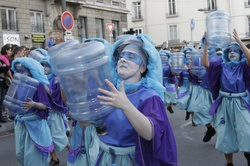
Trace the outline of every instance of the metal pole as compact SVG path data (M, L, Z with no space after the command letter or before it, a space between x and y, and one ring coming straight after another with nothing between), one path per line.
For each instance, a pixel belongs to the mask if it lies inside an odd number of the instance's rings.
M66 1L65 0L61 0L62 9L62 13L66 11Z
M65 0L61 0L62 9L62 13L66 11L66 1ZM63 39L65 42L65 29L63 27Z
M191 45L193 48L193 30L191 30Z

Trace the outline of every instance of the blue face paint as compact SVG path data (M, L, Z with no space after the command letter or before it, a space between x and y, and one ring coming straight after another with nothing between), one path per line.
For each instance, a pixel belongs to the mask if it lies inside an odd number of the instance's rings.
M229 53L233 53L232 52L240 54L241 52L239 48L237 47L232 47L229 49Z
M134 53L128 52L122 52L119 57L119 61L122 57L123 58L128 61L131 61L139 65L140 66L143 62L143 61L141 57L141 56L138 55Z
M42 65L45 69L45 66L47 68L51 68L51 66L47 63L42 63Z
M24 75L29 76L31 76L30 71L26 68L20 64L16 64L15 67L17 72Z

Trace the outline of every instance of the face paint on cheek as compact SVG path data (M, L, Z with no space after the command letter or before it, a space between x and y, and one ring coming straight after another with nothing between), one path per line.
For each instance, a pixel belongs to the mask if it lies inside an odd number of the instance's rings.
M16 71L21 74L28 76L31 76L31 74L29 70L24 67L20 65L16 65L15 68L16 66Z
M119 58L119 60L122 58L127 59L125 60L133 62L139 65L140 66L143 62L142 58L140 58L142 57L134 53L127 52L123 52L123 54L122 52Z
M236 61L240 61L240 50L236 48L231 48L229 51L228 55L228 59L231 61L234 61L232 60Z

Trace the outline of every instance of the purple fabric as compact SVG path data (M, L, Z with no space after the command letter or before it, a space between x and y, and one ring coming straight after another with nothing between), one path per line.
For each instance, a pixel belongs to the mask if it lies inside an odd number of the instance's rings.
M60 84L57 80L56 82L56 77L52 77L49 81L50 83L50 87L49 85L50 89L51 97L49 99L51 107L53 110L66 114L69 110L68 108L62 99L61 93L61 89Z
M100 138L104 143L114 146L123 147L136 146L136 161L142 166L144 162L148 165L160 166L163 165L177 165L177 151L176 144L173 132L167 116L165 107L163 102L153 89L149 89L144 87L141 87L136 91L127 95L128 98L136 108L144 114L152 122L154 135L152 141L147 141L142 138L137 134L132 126L124 114L122 110L117 109L104 118L104 122L106 126L108 133Z
M34 108L29 109L27 112L26 112L22 114L26 114L33 113L33 112L38 116L43 119L47 119L48 118L50 106L49 101L46 90L43 84L41 83L39 83L37 87L37 89L32 99L33 101L38 102L44 104L47 108L43 110L38 109Z
M33 98L33 101L37 102L42 103L48 107L44 110L39 110L34 108L30 109L27 113L34 112L41 118L43 119L47 119L47 118L49 114L50 105L49 102L48 98L47 93L43 84L41 83L39 83L39 84Z
M51 146L46 147L42 146L39 145L34 142L34 143L38 148L43 155L44 156L47 158L49 157L49 153L53 151L54 149L54 145L52 141L50 145Z
M168 79L168 83L173 84L175 84L177 80L176 81L176 76L172 73L170 68L168 64L167 64L163 70L163 77L167 77Z
M207 83L208 87L212 94L214 101L219 96L220 84L221 67L221 62L215 61L217 62L210 62L210 66L207 70Z
M250 66L247 65L247 63L244 63L243 66L244 66L244 70L245 72L243 78L244 76L244 81L245 81L248 92L250 93Z
M210 110L210 114L213 115L216 113L216 110L222 100L222 96L218 98L219 94L219 90L221 90L228 93L238 93L245 92L247 89L249 93L250 91L250 76L250 67L248 66L247 65L245 61L243 62L239 62L238 65L232 66L228 66L227 63L213 62L210 63L210 66L207 71L207 78L208 86L213 95L213 97L215 101L212 105ZM250 107L248 103L244 102L244 101L243 97L241 97L243 102L247 105L249 111L250 111Z
M212 115L216 114L218 106L219 106L222 100L222 99L221 95L219 98L212 103L210 110L210 115Z
M137 133L135 137L136 149L136 159L139 165L145 165L143 164L149 165L160 166L164 166L162 165L168 166L173 165L171 166L177 165L178 160L177 159L177 151L176 144L173 132L168 118L166 112L165 107L161 100L157 95L146 100L142 103L142 107L138 109L146 116L147 116L153 125L153 129L154 133L153 139L150 141L144 140Z
M176 88L174 87L170 88L166 88L166 91L171 92L176 92Z

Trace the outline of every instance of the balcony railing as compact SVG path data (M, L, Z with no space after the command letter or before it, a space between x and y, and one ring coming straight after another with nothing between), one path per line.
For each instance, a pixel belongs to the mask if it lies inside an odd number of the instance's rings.
M171 39L173 40L168 40L168 44L171 45L176 44L180 44L180 39Z
M33 32L44 33L44 25L38 24L31 24L31 31Z
M167 14L166 12L166 17L177 17L178 16L178 12L172 13L168 12Z
M246 1L245 1L244 5L245 3L245 8L250 8L250 1L248 0Z
M105 6L118 7L124 9L126 8L126 0L65 0L68 2L80 3L84 3L96 5Z
M132 21L134 22L139 21L143 21L143 17L141 16L137 16L135 17L136 16L132 17Z

